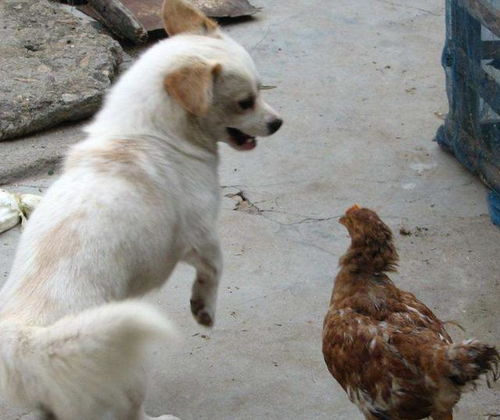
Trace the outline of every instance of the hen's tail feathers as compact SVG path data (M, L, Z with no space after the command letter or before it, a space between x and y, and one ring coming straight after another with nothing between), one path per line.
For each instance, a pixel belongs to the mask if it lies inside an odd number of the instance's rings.
M108 304L84 311L74 316L68 316L47 327L29 327L8 321L0 322L0 393L12 402L28 408L44 407L60 419L83 418L84 413L99 407L127 405L130 391L142 375L142 363L146 357L145 348L153 339L177 338L174 328L163 315L149 304L135 301Z
M499 378L499 365L500 357L498 352L494 346L487 345L475 340L466 340L462 342L450 345L447 351L447 356L449 364L449 379L459 386L463 386L468 384L472 384L483 374L487 374L487 380L488 386L492 386L490 380L497 381Z

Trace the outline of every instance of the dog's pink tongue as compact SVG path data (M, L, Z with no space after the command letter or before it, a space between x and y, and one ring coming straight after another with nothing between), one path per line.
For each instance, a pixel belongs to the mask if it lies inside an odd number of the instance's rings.
M250 139L252 140L248 141L243 144L238 146L239 149L245 151L251 150L255 148L257 144L257 141L254 139Z

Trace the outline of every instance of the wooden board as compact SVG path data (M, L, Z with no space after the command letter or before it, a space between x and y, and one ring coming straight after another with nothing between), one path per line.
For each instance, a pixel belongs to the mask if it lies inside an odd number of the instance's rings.
M470 14L478 20L484 26L497 36L500 37L500 1L496 0L491 1L489 0L459 0L460 4L467 9Z
M127 39L135 43L141 43L146 41L148 37L148 32L163 29L163 25L160 15L161 6L164 0L89 0L87 5L78 6L78 9L91 16L102 23L112 32L121 38ZM215 18L231 18L254 15L261 9L251 5L248 0L191 0L191 2L202 10L207 16Z

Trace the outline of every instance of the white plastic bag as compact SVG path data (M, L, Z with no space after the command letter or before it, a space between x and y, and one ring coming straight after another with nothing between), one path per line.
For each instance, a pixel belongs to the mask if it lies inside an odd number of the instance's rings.
M7 231L19 223L24 223L37 205L38 205L42 197L31 194L19 194L13 193L0 189L0 233Z
M36 207L40 202L42 198L41 196L32 194L21 194L20 197L20 209L22 213L25 217L24 219L23 217L23 223L27 217L28 218L29 218L31 214Z

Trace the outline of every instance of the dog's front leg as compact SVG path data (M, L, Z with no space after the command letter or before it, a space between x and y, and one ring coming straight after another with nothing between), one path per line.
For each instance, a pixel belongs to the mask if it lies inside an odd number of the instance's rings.
M215 238L201 246L198 246L190 252L186 261L195 267L196 271L196 278L193 285L190 303L192 313L197 322L204 326L211 327L215 320L215 314L218 286L222 270L222 256L218 239Z

